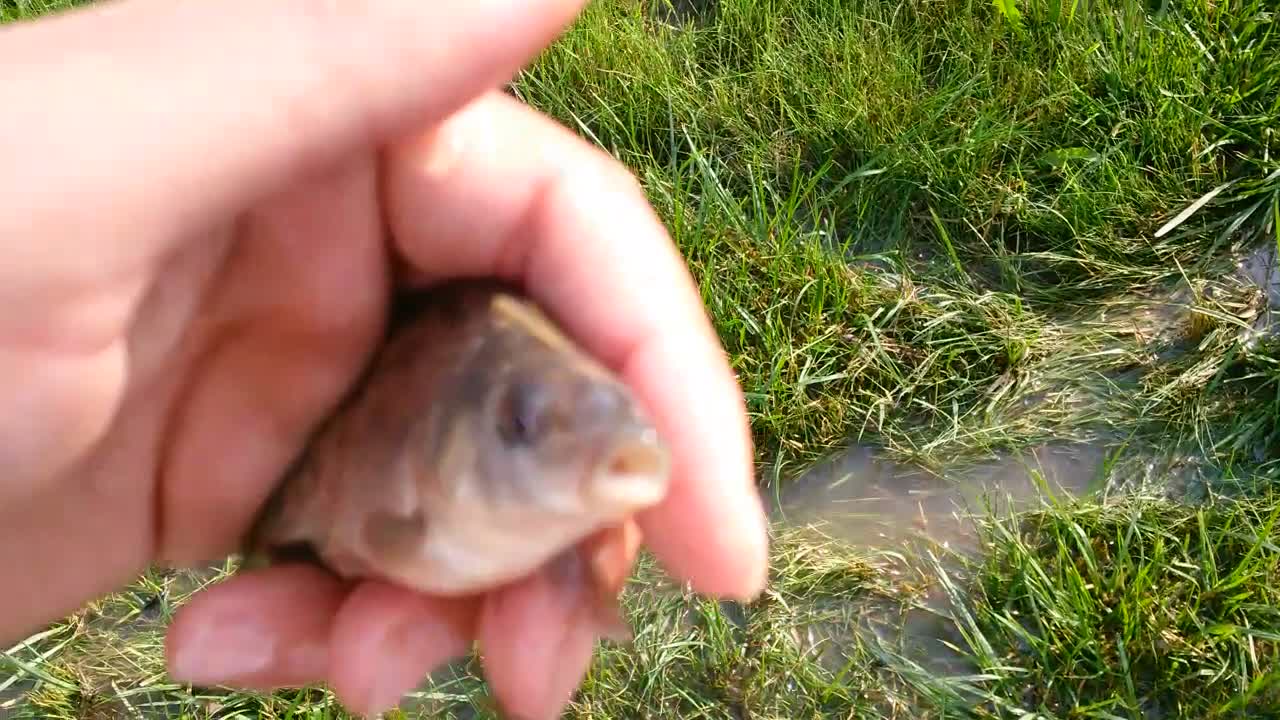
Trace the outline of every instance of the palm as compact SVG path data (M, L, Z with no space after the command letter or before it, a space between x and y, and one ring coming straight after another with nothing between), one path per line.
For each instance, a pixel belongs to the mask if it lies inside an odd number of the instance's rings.
M0 577L12 590L0 602L0 635L22 634L121 584L153 561L188 565L230 551L274 479L353 378L379 335L392 256L421 276L500 275L519 280L579 340L622 374L651 408L676 460L669 499L640 519L648 545L672 572L701 592L742 597L758 593L766 572L765 518L751 485L750 443L741 395L701 306L696 287L632 179L612 160L555 123L491 88L506 80L564 29L584 4L579 0L461 3L164 3L94 3L78 14L5 32L0 66L23 68L0 83L7 123L33 131L0 135L0 186L0 376L9 381L0 417ZM537 577L478 603L450 603L373 583L347 588L312 570L295 567L239 576L193 596L168 631L169 671L177 681L265 688L327 680L347 704L370 715L391 705L426 672L480 639L494 693L525 716L551 716L568 697L591 656L591 640L565 615L571 600ZM414 130L425 134L381 159L378 183L370 150Z
M672 572L703 592L741 597L757 592L764 579L766 543L760 501L750 489L750 447L740 395L687 272L630 175L562 128L501 94L493 92L379 161L366 154L261 201L261 190L280 185L268 177L194 199L175 193L158 209L142 193L111 206L107 226L143 237L94 244L77 236L84 223L52 224L43 234L85 252L42 269L4 275L3 290L50 310L21 324L0 326L0 371L24 379L8 420L0 413L0 462L11 473L0 481L0 526L26 543L0 543L0 571L41 591L8 595L5 632L38 626L125 582L150 563L191 564L230 552L280 472L354 378L380 335L393 264L423 279L462 275L498 275L518 280L578 339L625 378L651 408L676 457L668 500L640 518L647 544ZM264 688L326 680L358 711L383 710L428 670L480 641L495 695L530 716L547 715L566 700L591 658L593 635L572 620L575 600L539 574L476 603L444 601L370 582L350 588L307 568L280 568L237 578L196 594L168 630L169 672L182 681Z
M121 339L127 349L127 372L122 376L100 369L82 381L112 388L120 403L105 429L93 421L72 423L83 428L79 438L60 437L62 442L87 445L100 436L74 464L58 473L67 479L42 485L58 495L58 503L30 502L30 511L4 513L32 543L19 547L0 545L0 572L12 577L35 572L35 586L48 589L17 608L17 626L29 626L76 608L84 597L113 589L155 561L189 565L230 552L281 469L353 377L378 337L387 285L386 256L372 171L348 170L292 190L183 246L185 250L116 287L89 290L103 306L123 301L115 296L141 286L145 293ZM59 386L37 392L77 392L75 387ZM102 538L113 538L112 553L103 554ZM79 339L65 336L66 346L74 347Z

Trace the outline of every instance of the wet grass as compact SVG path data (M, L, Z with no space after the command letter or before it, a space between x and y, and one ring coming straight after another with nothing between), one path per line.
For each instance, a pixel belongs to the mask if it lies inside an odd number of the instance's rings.
M640 635L632 648L605 647L569 715L580 718L1206 718L1280 715L1277 502L1272 491L1280 466L1280 348L1270 336L1268 295L1237 272L1241 258L1275 246L1280 209L1280 33L1271 6L1258 0L1127 2L756 1L684 2L671 14L639 0L600 0L511 90L612 152L635 171L694 269L748 397L764 483L781 483L823 455L854 440L938 473L1058 440L1106 446L1105 494L983 519L983 553L968 563L886 555L779 526L770 592L748 607L729 606L685 595L646 563L627 602ZM185 574L156 573L6 654L12 680L0 680L0 712L22 717L342 717L331 697L318 689L261 696L171 686L163 676L160 646L164 619L194 586ZM488 717L481 684L465 662L406 702L406 717ZM939 636L877 637L865 625L923 603L942 616L965 669L949 675L931 667ZM5 20L61 3L0 2Z
M983 576L972 625L992 652L984 661L1003 675L989 690L1004 703L1041 709L1060 717L1154 717L1199 718L1247 715L1266 718L1280 709L1280 601L1275 524L1280 517L1276 508L1237 504L1195 509L1160 503L1129 503L1116 507L1087 507L1029 517L1018 534L1002 526L993 535L995 551Z
M0 22L33 19L41 15L68 9L89 3L84 0L0 0Z

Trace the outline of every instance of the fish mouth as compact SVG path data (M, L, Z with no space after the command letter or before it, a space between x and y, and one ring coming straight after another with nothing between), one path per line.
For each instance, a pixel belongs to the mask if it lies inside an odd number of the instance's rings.
M592 504L622 510L638 510L655 504L662 500L668 490L671 461L669 449L660 441L655 430L647 427L612 444L597 463L587 488L587 499Z

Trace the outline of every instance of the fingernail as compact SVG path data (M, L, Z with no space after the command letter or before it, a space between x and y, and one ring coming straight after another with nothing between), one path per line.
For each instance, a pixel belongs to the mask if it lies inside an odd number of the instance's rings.
M169 664L170 675L177 681L198 685L230 684L268 669L275 655L276 639L273 634L251 623L221 623L215 629L210 622L188 629L187 637L175 650Z
M770 531L767 517L759 491L752 491L741 495L738 499L742 506L736 515L745 523L741 533L737 558L743 564L738 586L723 594L726 598L744 602L750 602L760 595L767 586L770 560Z

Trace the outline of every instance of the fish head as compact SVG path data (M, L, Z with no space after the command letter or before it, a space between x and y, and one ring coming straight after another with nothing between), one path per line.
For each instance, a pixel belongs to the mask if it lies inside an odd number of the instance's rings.
M565 335L535 304L518 295L484 285L454 285L431 294L396 327L363 381L311 442L295 471L261 515L250 549L305 542L316 550L319 561L345 577L377 576L428 592L451 594L476 592L524 576L587 538L627 522L635 514L661 501L669 488L670 453L653 422L626 382ZM629 565L629 555L611 563Z
M496 386L480 432L486 447L479 464L480 480L493 486L497 501L535 506L552 514L623 516L657 503L666 492L670 456L649 419L640 411L629 390L619 382L565 363L546 366L536 362L521 363Z
M625 383L566 337L535 308L500 295L493 298L474 352L458 365L454 410L446 411L452 420L439 425L448 435L443 450L435 455L444 466L429 475L449 479L456 494L485 502L491 516L533 521L579 518L584 524L620 519L659 502L669 489L670 453L648 414Z

